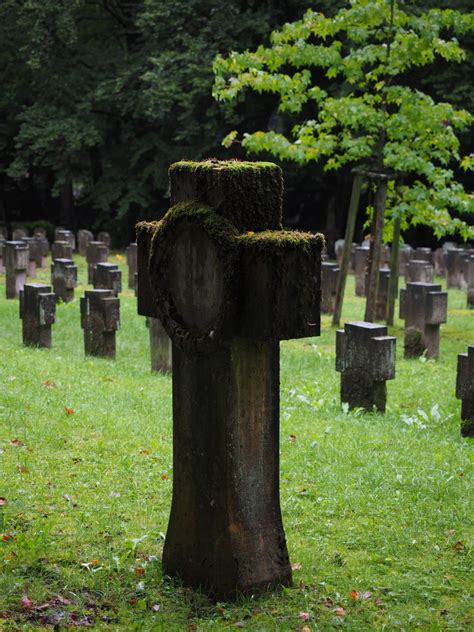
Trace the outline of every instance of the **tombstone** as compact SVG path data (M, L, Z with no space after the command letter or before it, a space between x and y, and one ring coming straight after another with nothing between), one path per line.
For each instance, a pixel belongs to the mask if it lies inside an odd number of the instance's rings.
M396 337L387 336L387 326L360 321L346 323L344 328L336 331L336 370L341 373L341 401L348 404L350 408L362 408L368 411L375 409L381 412L385 412L386 404L386 381L395 378Z
M451 248L446 250L446 284L447 288L455 288L462 289L464 284L463 273L463 258L464 251L459 248Z
M33 237L36 238L46 238L47 240L47 232L45 228L43 227L35 227L33 231Z
M390 264L391 250L390 246L386 244L387 245L383 245L382 254L382 261L381 259L382 268L388 268Z
M29 236L27 230L23 228L17 228L12 231L12 241L20 241L24 238Z
M149 330L151 369L154 372L172 372L172 343L161 322L158 318L150 317L146 317L146 324Z
M390 270L385 267L379 269L379 281L376 302L376 307L375 320L385 320L387 316L388 290L389 286ZM367 295L369 276L367 271L365 278L366 283L365 290L365 295Z
M331 314L334 312L340 269L337 263L323 262L321 264L321 312Z
M102 263L97 263L94 269L93 285L94 289L109 289L113 291L114 296L116 296L122 291L122 283L121 281L122 273L117 264L104 262Z
M365 289L366 281L365 281L367 269L368 260L370 249L367 247L356 247L354 256L355 258L354 262L355 278L355 292L356 296L365 296Z
M439 248L434 251L434 258L435 272L437 276L444 277L446 274L446 249L442 248Z
M282 182L281 169L271 164L212 160L203 163L179 162L170 168L172 206L161 222L138 224L138 294L139 314L160 318L173 344L173 502L163 554L163 573L218 596L234 596L238 593L253 593L291 582L291 573L279 505L279 340L319 335L320 256L323 243L320 236L281 231Z
M47 260L49 252L49 242L47 238L40 235L38 235L33 238L38 245L37 255L37 259L36 263L38 268L45 268L47 265Z
M404 355L408 358L421 356L426 352L426 356L430 358L437 358L439 354L439 340L440 324L447 322L447 313L448 293L441 291L441 285L425 283L407 283L406 288L400 291L400 318L405 320Z
M0 274L5 274L4 255L4 244L6 240L3 236L4 235L0 235Z
M409 262L412 256L413 249L409 244L405 244L400 248L399 255L399 274L405 276L406 274L406 269Z
M456 397L462 400L461 419L461 435L468 437L474 437L474 346L469 346L467 352L458 354L456 388Z
M20 293L20 317L22 321L23 344L26 346L31 346L47 348L51 348L51 326L55 322L56 304L56 298L55 294L51 292L51 286L40 283L25 284Z
M53 261L56 259L73 259L73 250L69 242L63 241L55 241L52 245L51 249L52 251L52 257Z
M116 333L120 324L120 300L114 296L112 290L106 289L85 290L85 296L80 298L81 326L84 331L84 336L85 354L94 356L105 357L115 359L116 353Z
M11 299L19 297L19 293L26 282L27 272L29 264L29 249L27 244L22 241L6 241L4 244L4 260L6 279L6 298Z
M344 247L345 241L344 239L337 239L335 243L334 247L336 259L339 266L341 265Z
M74 298L74 290L77 285L77 267L71 259L60 258L54 260L51 266L51 271L53 290L57 297L66 303L72 301Z
M432 265L426 260L421 260L411 259L408 263L406 267L406 273L405 277L407 283L412 282L433 283L434 269Z
M60 242L66 242L70 244L72 251L74 251L76 247L76 242L74 233L72 231L65 229L57 229L55 233L55 241Z
M88 245L86 251L86 259L88 266L88 283L92 284L94 280L94 269L95 265L99 263L103 263L107 262L108 254L108 249L106 245L102 242L98 241L91 241Z
M100 231L97 236L97 240L105 244L109 250L111 247L111 237L109 233L105 231Z
M80 229L77 234L78 251L81 256L86 256L87 247L90 242L94 240L93 232L84 229Z
M417 247L412 253L412 259L419 260L423 260L433 265L433 253L430 248L422 247Z
M126 257L128 268L128 285L129 289L135 289L135 275L137 271L137 243L131 243L126 250Z
M19 240L23 242L28 246L28 250L29 262L27 272L27 276L34 277L36 276L36 272L37 262L40 257L40 249L38 243L31 237L25 237Z
M467 307L473 309L474 309L474 256L469 256L467 264L466 276L467 292Z

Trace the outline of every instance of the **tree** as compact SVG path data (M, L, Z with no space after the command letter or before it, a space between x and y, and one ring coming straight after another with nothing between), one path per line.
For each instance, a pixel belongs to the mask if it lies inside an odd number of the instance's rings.
M348 7L341 9L331 18L309 9L302 19L272 33L270 47L259 46L255 51L218 56L214 63L215 78L214 95L220 101L234 100L245 88L277 95L280 113L295 115L299 119L288 134L272 130L244 133L241 143L248 152L266 151L280 158L303 164L313 161L324 163L324 169L328 171L350 165L369 177L373 189L372 222L372 258L365 320L374 320L383 227L390 228L392 219L400 217L403 230L410 225L423 224L430 226L437 236L456 233L465 239L474 237L474 228L461 218L474 210L474 200L457 180L454 168L467 170L474 166L473 156L460 157L458 133L468 127L472 119L469 113L448 103L436 102L431 96L409 85L411 72L433 63L437 59L460 63L465 59L465 54L456 37L474 29L474 13L433 9L416 14L397 0L350 0ZM228 146L237 140L237 132L233 131L223 141ZM329 90L320 88L322 77L333 80ZM385 220L385 207L389 208L389 222Z

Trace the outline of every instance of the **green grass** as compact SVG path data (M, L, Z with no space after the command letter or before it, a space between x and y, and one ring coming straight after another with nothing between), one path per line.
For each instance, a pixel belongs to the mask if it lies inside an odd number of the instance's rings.
M74 303L58 305L52 351L23 349L17 301L5 301L3 279L0 282L0 495L8 499L0 518L0 572L0 630L37 629L45 625L90 624L94 629L135 630L203 630L232 628L237 621L250 630L329 630L472 630L471 572L472 568L472 442L459 437L460 403L454 396L456 355L474 342L474 314L465 309L465 292L449 291L449 323L443 326L440 361L403 360L403 324L398 320L392 331L398 340L397 378L388 383L388 409L386 415L342 411L339 402L339 377L334 368L334 332L326 315L319 339L287 342L281 344L281 502L291 561L302 568L294 571L294 588L232 603L214 603L163 578L160 561L172 490L171 379L149 371L148 334L143 318L136 315L135 299L128 289L121 296L122 326L117 338L117 361L84 358L78 299L85 287L78 288ZM351 278L344 313L344 320L363 319L364 301L355 297ZM33 607L25 608L20 599L27 595ZM80 259L80 281L85 279L85 265ZM65 406L76 411L68 416Z

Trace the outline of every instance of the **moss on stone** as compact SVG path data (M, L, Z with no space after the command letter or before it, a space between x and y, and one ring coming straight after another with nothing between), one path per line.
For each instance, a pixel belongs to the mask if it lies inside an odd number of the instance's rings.
M286 252L290 250L300 249L308 253L314 248L322 250L325 244L325 240L323 235L319 233L313 233L298 231L290 231L284 230L276 231L266 230L268 231L254 232L250 231L244 234L239 236L239 242L242 248L251 247L256 252L263 253L266 251L273 253Z

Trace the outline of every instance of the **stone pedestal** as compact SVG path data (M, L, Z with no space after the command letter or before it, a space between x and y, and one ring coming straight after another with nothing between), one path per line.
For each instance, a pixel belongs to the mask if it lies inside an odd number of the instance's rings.
M65 241L55 241L52 245L52 257L53 261L56 259L73 259L73 251L72 247L70 243Z
M74 233L72 231L64 229L57 229L55 233L55 241L60 242L68 242L73 252L76 248L76 242Z
M51 286L38 283L25 284L20 293L20 317L22 321L23 345L28 346L51 348L51 326L55 322L56 304L56 298L55 294L51 292Z
M400 318L405 320L405 335L404 344L405 358L418 357L425 353L428 358L437 358L439 354L439 338L440 324L445 323L447 319L447 307L448 297L447 292L441 292L441 285L424 283L408 283L405 289L400 290Z
M114 296L112 290L100 289L93 290L86 290L85 296L80 299L81 321L81 326L84 331L85 354L88 355L104 357L115 359L116 353L116 333L120 324L120 300Z
M173 502L163 555L164 574L180 577L186 586L201 588L219 598L265 590L292 581L279 503L279 341L283 339L319 335L320 259L322 240L319 236L281 231L282 178L279 167L265 163L207 161L203 163L178 163L170 168L172 206L161 222L138 225L139 314L159 318L173 342Z
M99 263L95 265L94 270L93 285L95 289L111 289L115 297L122 291L121 271L117 264L110 263L104 262L106 263Z
M425 260L421 260L411 259L408 263L406 269L406 282L412 282L433 283L434 273L434 268L429 262Z
M451 248L446 250L446 284L447 288L456 288L461 289L464 287L463 268L463 260L464 250L457 248Z
M107 246L103 242L97 241L90 241L87 247L86 254L86 258L88 266L88 283L93 285L94 277L94 269L97 264L107 262L108 254L108 250Z
M474 437L474 346L469 346L467 353L458 354L456 389L456 397L462 400L461 419L462 419L461 428L461 435L468 437Z
M55 259L51 267L51 271L53 290L57 297L64 302L71 302L74 298L74 290L77 285L77 267L71 259Z
M80 229L77 234L78 253L82 256L86 256L87 247L90 242L95 240L92 232L84 229Z
M321 312L330 314L334 313L336 296L340 270L337 263L323 262L321 265Z
M126 257L128 269L128 288L135 290L135 275L137 272L137 243L131 243L126 250Z
M20 290L22 290L26 280L29 263L29 249L27 244L21 241L6 241L4 244L4 259L6 279L6 298L11 299L19 297Z
M369 254L369 247L358 247L355 249L354 258L355 282L355 292L356 296L365 296L365 291L367 266Z
M151 365L152 372L172 372L172 343L161 322L158 318L146 317L146 323L149 330Z
M395 377L395 366L396 338L387 335L387 327L367 322L351 322L345 324L344 329L336 331L336 370L341 373L341 401L348 404L350 408L363 408L368 411L375 409L381 412L385 412L386 404L386 381Z
M110 251L111 245L111 237L109 233L105 231L100 231L97 236L97 241L99 241L105 244Z

